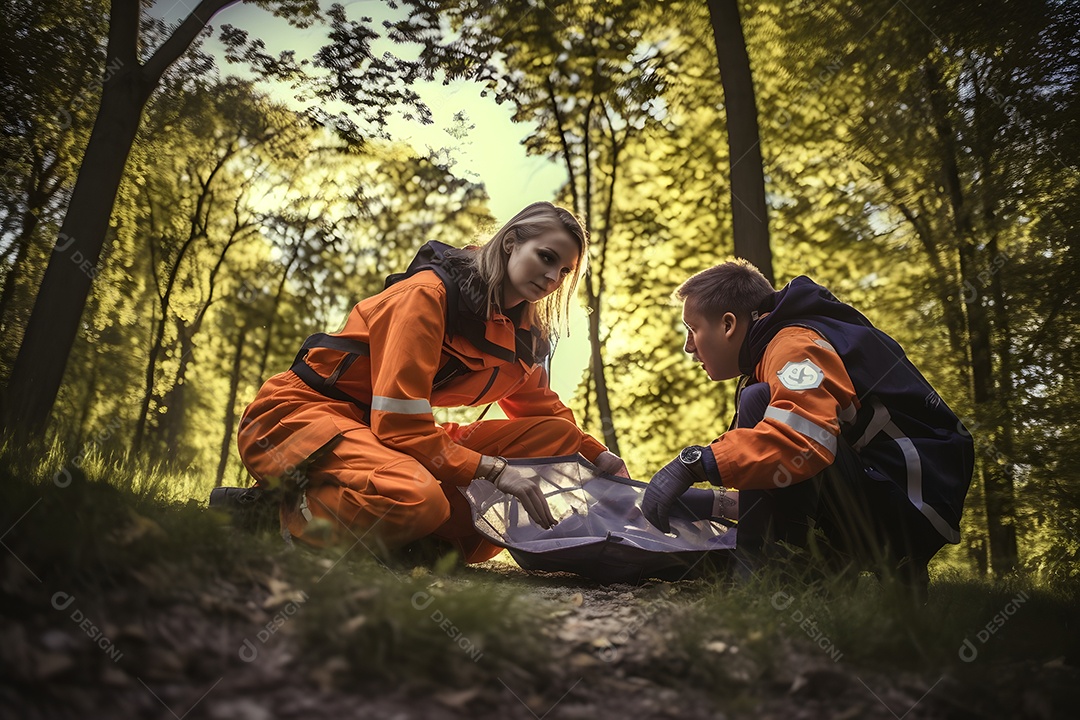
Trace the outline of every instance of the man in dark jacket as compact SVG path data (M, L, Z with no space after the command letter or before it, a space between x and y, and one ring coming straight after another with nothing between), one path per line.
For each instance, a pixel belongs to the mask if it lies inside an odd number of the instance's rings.
M728 431L707 446L690 446L654 476L641 504L646 518L666 532L672 505L684 504L700 490L684 495L693 483L706 481L727 490L717 497L724 517L738 517L738 550L743 562L759 560L775 540L805 547L811 541L831 559L853 568L893 572L925 597L927 561L946 543L958 543L960 515L973 472L974 452L970 434L892 338L873 326L867 318L806 277L797 277L779 292L749 263L731 260L694 275L676 290L688 334L685 348L715 382L740 376L735 416Z

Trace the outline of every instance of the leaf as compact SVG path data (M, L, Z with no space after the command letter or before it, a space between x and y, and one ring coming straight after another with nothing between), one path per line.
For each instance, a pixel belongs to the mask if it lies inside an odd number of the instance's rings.
M307 598L306 594L302 591L295 589L286 582L275 578L270 578L267 584L270 591L270 596L266 598L262 604L263 609L268 609L282 605L290 602L297 603L303 603Z
M456 710L464 710L467 704L481 694L482 690L478 687L474 687L461 690L453 691L447 691L435 694L435 699L446 706Z

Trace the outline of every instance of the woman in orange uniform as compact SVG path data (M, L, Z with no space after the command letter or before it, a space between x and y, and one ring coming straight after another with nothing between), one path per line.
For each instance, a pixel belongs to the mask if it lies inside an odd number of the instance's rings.
M563 326L587 253L587 237L572 213L543 201L519 211L484 247L457 249L435 242L424 245L405 273L389 276L385 290L355 305L341 333L314 335L306 340L290 370L268 379L244 414L239 435L240 457L261 486L282 484L293 491L282 509L283 532L314 546L337 541L390 551L429 535L452 544L468 563L487 560L501 550L483 539L472 526L470 505L458 489L482 477L519 500L531 519L547 529L555 522L536 482L503 459L581 454L605 471L626 475L623 461L577 427L574 416L549 387L544 365L557 324ZM439 424L434 420L432 407L483 406L497 401L509 419Z

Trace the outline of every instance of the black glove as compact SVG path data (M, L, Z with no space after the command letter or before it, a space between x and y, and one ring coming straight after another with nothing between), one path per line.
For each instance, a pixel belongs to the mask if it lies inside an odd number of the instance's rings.
M707 520L713 519L718 490L697 488L691 487L682 494L672 506L670 510L669 518L678 517L692 521Z
M649 522L663 532L670 532L669 517L672 506L678 501L680 496L698 480L694 473L682 462L680 458L676 457L653 476L646 489L642 503L642 513Z

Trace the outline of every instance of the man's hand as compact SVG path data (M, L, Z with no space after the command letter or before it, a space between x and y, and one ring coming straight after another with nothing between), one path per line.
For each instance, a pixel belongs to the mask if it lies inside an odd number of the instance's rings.
M594 464L598 468L605 473L622 477L629 478L629 474L624 461L617 455L609 451L605 450L595 459Z
M648 521L663 532L670 532L669 515L673 505L685 491L691 487L698 479L691 470L684 465L680 458L676 457L653 476L646 489L642 503L642 512Z
M530 476L515 466L507 465L495 479L494 484L497 489L518 499L531 519L545 529L549 529L557 523L552 514L548 503L535 478Z

